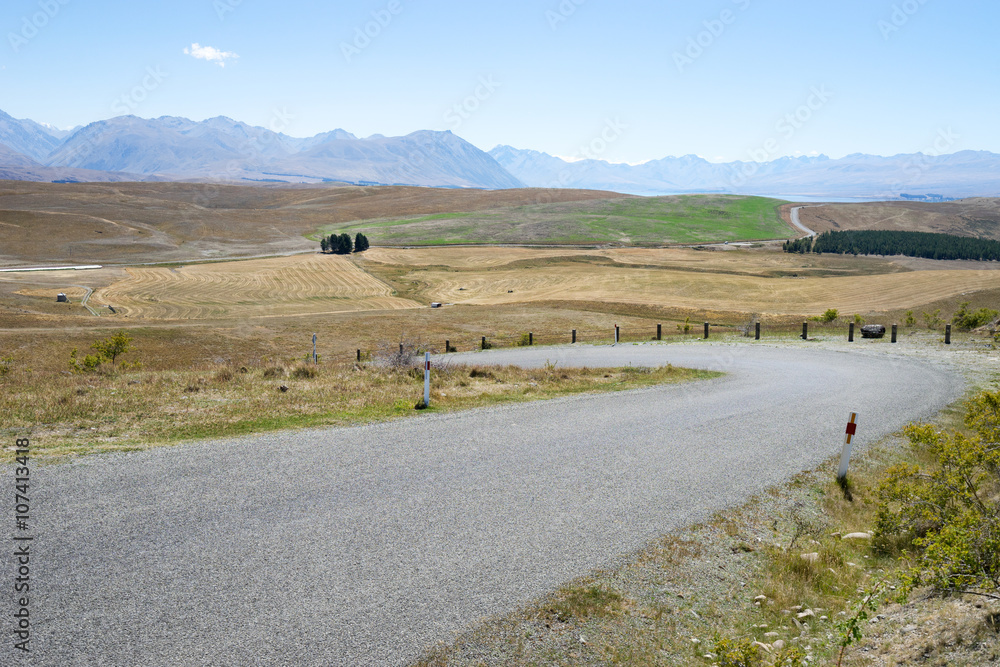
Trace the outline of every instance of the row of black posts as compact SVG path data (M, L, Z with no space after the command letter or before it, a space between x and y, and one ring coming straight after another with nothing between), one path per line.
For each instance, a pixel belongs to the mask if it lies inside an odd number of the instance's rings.
M945 331L945 344L951 345L952 324L947 324ZM894 324L891 327L891 343L897 343L898 337L898 325ZM849 323L848 342L854 342L855 336L855 323ZM761 322L755 322L755 340L761 340ZM803 322L801 338L808 341L808 322ZM704 322L704 339L708 340L710 332L710 323ZM485 350L491 347L484 335L481 339L481 349ZM656 340L662 340L662 324L657 324ZM446 352L454 352L458 350L450 344L450 340L446 340ZM577 330L573 329L571 333L571 341L574 345L577 341ZM620 341L620 329L616 324L615 329L615 342ZM528 332L528 346L534 345L533 333ZM357 352L357 359L360 363L362 356L360 348ZM404 351L401 344L400 353Z
M952 324L946 324L945 331L945 344L951 345ZM891 327L891 343L897 343L898 337L898 325L894 323ZM855 323L849 323L848 342L854 342L855 336ZM808 340L808 322L803 322L801 339ZM758 338L759 340L759 323L757 323Z

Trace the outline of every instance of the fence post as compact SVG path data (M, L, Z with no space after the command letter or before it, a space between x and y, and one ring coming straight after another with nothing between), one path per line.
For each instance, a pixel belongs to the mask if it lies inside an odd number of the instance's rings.
M485 336L483 336L481 342L481 347L482 351L487 349L487 341Z
M945 344L950 345L951 343L951 339L952 325L947 323L945 333Z
M898 324L893 324L891 330L891 342L896 344L897 340Z
M314 365L318 365L318 359L316 349L317 336L314 332L313 337L313 351L312 356Z
M446 340L446 353L449 353L451 350L450 341L448 340Z
M572 330L572 343L575 344L577 340L577 330L573 329L575 330Z
M399 353L400 357L402 357L404 353L404 347L403 343L400 343L399 346Z
M704 339L708 340L709 336L709 326L710 326L708 322L704 322Z
M662 324L657 324L657 328L656 339L658 341L662 340Z
M804 340L808 340L808 322L803 322L801 339L802 338Z
M616 345L619 342L620 338L620 330L619 326L615 323L614 341Z
M528 342L529 346L532 346L533 344L533 333L529 332L528 336L529 336Z
M357 361L360 362L361 362L362 357L362 353L360 349L357 349Z
M755 340L760 340L761 332L761 326L760 322L756 322L755 327Z
M850 322L849 325L848 342L854 342L855 324L854 322Z

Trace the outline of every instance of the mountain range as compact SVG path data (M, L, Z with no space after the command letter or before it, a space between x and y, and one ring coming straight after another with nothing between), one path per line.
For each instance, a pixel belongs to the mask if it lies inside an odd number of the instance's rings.
M739 161L714 164L698 156L669 157L637 165L617 164L593 159L570 161L543 153L500 145L489 153L515 177L531 186L598 189L645 195L700 192L708 192L818 198L895 199L939 199L1000 195L1000 155L984 151L964 151L943 155L905 154L888 157L857 154L834 160L826 156L784 157L768 162Z
M223 180L238 183L313 183L324 182L494 189L529 187L605 190L644 195L710 192L782 196L788 198L941 199L977 196L1000 196L1000 155L984 151L968 151L936 156L914 154L886 157L857 154L834 160L825 156L786 157L764 162L740 161L716 164L694 155L662 158L637 165L618 164L596 159L571 161L540 152L499 145L487 153L450 132L420 131L401 137L371 136L363 139L340 129L302 139L220 116L199 122L167 116L155 119L121 116L65 131L27 119L18 120L0 110L0 180L73 181Z

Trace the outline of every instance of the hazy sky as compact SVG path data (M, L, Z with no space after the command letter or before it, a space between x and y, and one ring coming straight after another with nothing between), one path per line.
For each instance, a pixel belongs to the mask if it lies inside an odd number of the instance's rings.
M713 161L818 153L839 157L852 153L952 152L965 149L1000 150L1000 4L992 0L726 0L697 1L517 0L385 0L348 2L237 0L5 0L0 9L0 110L65 128L128 113L144 117L172 115L201 120L218 114L303 137L340 127L361 136L404 134L421 129L449 129L486 151L500 142L571 158L596 157L618 162L640 162L672 155L697 154Z

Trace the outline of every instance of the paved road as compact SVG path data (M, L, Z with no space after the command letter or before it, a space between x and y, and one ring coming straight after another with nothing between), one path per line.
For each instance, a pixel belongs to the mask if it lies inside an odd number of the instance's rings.
M31 619L34 624L31 658L11 657L11 600L4 595L0 665L398 665L412 660L425 648L489 614L507 610L671 529L693 522L837 454L849 410L860 412L860 442L883 436L910 419L930 416L961 393L963 380L944 368L910 360L795 349L702 345L535 348L448 357L506 362L652 365L662 363L723 369L727 377L681 386L566 399L351 428L307 430L110 456L34 470L32 492ZM2 554L11 553L12 516L6 516ZM12 557L4 555L2 577L13 579ZM12 473L3 473L4 497L11 497Z
M792 224L809 236L812 237L816 236L816 232L810 229L800 222L799 212L802 208L811 207L818 207L816 206L798 206L792 208L790 211L790 219Z

